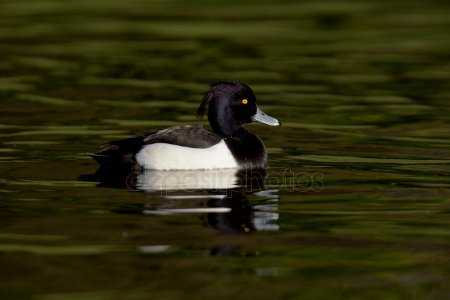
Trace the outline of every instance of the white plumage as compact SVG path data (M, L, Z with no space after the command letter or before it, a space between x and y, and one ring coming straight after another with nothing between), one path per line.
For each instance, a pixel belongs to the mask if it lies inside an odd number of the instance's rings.
M136 155L137 163L145 169L156 170L183 170L206 169L215 169L238 168L239 166L225 142L222 139L220 142L208 148L194 148L164 143L155 143L144 146Z

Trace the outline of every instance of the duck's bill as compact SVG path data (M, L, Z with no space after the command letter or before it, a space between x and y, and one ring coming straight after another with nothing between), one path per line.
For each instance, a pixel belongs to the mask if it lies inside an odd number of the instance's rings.
M252 121L253 121L265 124L271 126L280 126L281 123L275 118L272 117L263 112L261 109L257 108L257 110L256 114L251 117Z

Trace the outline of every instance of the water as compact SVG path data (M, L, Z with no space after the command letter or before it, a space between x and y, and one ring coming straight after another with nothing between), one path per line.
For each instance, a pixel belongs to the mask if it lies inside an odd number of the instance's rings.
M411 299L448 299L450 228L450 55L450 5L445 1L305 1L301 2L237 1L128 1L124 3L98 0L70 2L40 1L0 1L0 216L0 295L2 299ZM268 172L254 182L233 173L142 174L100 184L78 179L96 170L96 164L85 155L106 141L173 125L199 122L193 114L209 82L222 79L238 79L251 84L264 111L284 121L281 129L252 125L248 127L264 140L270 154Z

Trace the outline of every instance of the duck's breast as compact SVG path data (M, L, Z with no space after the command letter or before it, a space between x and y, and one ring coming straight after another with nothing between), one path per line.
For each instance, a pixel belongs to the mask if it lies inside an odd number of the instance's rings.
M145 169L162 170L183 170L206 169L238 168L239 166L236 160L225 142L222 140L209 148L196 148L188 147L165 143L155 143L144 146L136 155L136 160L139 165Z

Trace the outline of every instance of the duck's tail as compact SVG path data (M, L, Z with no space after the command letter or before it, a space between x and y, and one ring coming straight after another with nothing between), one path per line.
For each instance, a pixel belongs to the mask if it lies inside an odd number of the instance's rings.
M102 166L108 166L112 167L117 166L123 166L125 165L130 166L136 163L135 158L135 154L140 151L140 150L144 144L144 136L137 136L130 138L114 141L104 145L102 147L98 152L87 154L91 157L96 161Z

